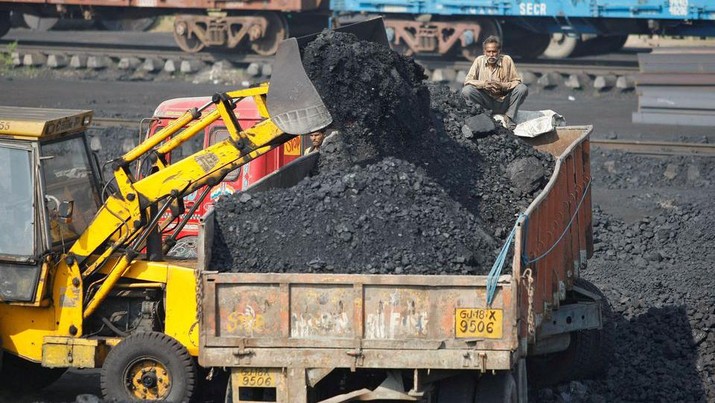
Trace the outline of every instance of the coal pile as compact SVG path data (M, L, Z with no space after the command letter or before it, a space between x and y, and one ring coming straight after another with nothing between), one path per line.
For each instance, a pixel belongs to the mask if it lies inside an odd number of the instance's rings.
M483 250L493 250L497 245L481 228L477 220L458 203L450 199L442 188L424 174L423 170L401 160L389 157L365 167L354 166L346 171L330 171L301 182L289 191L273 190L252 195L246 194L226 200L217 211L217 221L221 223L231 222L235 225L223 229L217 242L224 242L227 249L236 252L231 254L245 269L256 270L267 268L282 272L298 269L305 272L392 273L432 274L436 270L443 274L470 274L478 267L485 267L489 262ZM220 267L237 267L236 261L214 261ZM268 203L276 205L281 209L271 209L273 214L264 214ZM276 254L262 253L261 250L282 251ZM254 220L259 215L263 220ZM435 262L444 263L436 267Z
M218 235L213 246L212 268L217 270L283 272L358 272L406 274L474 273L485 274L489 269L498 249L515 220L515 214L524 209L552 172L552 158L539 153L504 129L496 129L485 138L476 138L463 129L466 120L482 111L465 103L459 95L444 87L426 87L422 67L378 44L357 41L351 34L327 32L308 45L304 53L304 67L334 118L331 128L337 130L323 145L316 175L292 188L224 199L216 205ZM537 166L543 174L540 178L516 179L508 164L521 159L526 159L526 166Z
M342 153L335 152L322 158L320 163L323 168L338 169L348 167L357 162L373 162L385 156L405 157L411 153L413 146L419 144L429 128L429 92L423 81L426 77L421 66L376 43L359 41L355 35L328 30L306 46L303 56L305 70L333 117L333 127L341 132Z
M712 159L683 157L657 158L609 152L598 152L593 159L594 169L601 170L604 165L610 167L612 174L603 178L594 175L596 193L625 188L637 190L644 195L649 195L652 206L644 206L640 198L623 200L618 212L622 214L634 207L654 212L627 221L617 218L598 207L594 207L594 255L581 275L599 286L611 303L614 315L611 319L615 353L611 367L603 379L577 381L533 392L535 400L543 402L569 401L578 402L671 402L715 402L715 279L712 268L715 261L715 220L712 207L713 184L708 177L715 167ZM663 174L668 166L677 167L684 180L675 182ZM646 179L642 172L651 172L650 178ZM696 168L703 174L695 177Z
M658 186L686 185L695 187L706 186L715 182L715 172L707 158L688 156L671 156L667 158L657 158L641 155L631 155L619 152L613 152L597 151L594 155L594 159L597 163L592 164L592 176L598 179L601 184L611 189L622 189L637 186L645 186L649 187Z

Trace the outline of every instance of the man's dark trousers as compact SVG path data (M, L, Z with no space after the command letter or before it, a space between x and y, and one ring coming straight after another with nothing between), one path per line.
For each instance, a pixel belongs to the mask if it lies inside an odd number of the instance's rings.
M521 83L506 95L503 101L499 101L494 98L485 90L478 89L472 85L465 85L462 90L462 96L469 102L480 105L485 109L491 110L493 114L505 114L513 121L518 109L525 99L528 94L528 89L525 84Z

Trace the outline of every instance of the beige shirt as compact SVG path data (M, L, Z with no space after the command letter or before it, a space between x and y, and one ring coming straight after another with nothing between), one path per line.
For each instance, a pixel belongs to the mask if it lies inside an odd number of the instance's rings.
M493 80L503 83L507 83L506 90L497 95L491 94L489 95L498 100L503 100L507 93L515 88L521 82L521 78L517 71L514 63L510 56L506 55L500 55L496 63L494 68L487 65L487 56L481 55L475 59L465 79L464 85L472 85L479 89L484 89L487 81Z

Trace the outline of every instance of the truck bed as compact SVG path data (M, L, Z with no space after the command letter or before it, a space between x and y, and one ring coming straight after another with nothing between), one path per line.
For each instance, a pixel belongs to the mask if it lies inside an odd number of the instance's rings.
M513 368L515 361L526 354L527 344L534 341L537 328L559 305L591 250L590 170L588 137L591 126L559 128L556 132L530 140L533 146L557 157L554 173L546 187L531 204L517 224L512 275L500 275L491 306L487 306L487 276L455 276L227 273L206 272L201 276L200 314L201 325L199 362L202 366L288 368L407 368L500 370ZM210 250L213 220L207 217L199 242L199 267L205 268Z

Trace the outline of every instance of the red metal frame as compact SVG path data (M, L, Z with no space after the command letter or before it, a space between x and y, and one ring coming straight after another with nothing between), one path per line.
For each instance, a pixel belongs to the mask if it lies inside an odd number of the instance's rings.
M230 173L223 182L213 187L209 194L180 233L177 240L188 236L198 236L199 218L205 214L221 196L241 191L259 180L302 155L303 149L300 136L294 139L241 167L238 176L231 180ZM211 101L211 97L192 97L171 99L163 102L155 109L154 118L147 135L152 136L161 128L165 127L189 109L200 107ZM244 129L251 127L262 120L252 98L245 98L237 104L235 111L240 126ZM226 128L222 120L218 120L205 128L203 143L203 147L211 146L211 134ZM194 205L194 201L202 190L200 189L184 198L185 207L187 211ZM208 113L213 108L209 106Z

